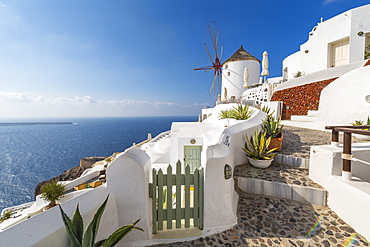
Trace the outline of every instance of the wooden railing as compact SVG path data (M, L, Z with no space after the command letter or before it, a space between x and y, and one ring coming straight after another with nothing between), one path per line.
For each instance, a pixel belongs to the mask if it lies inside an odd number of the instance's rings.
M339 132L343 132L344 135L343 142L342 165L342 177L343 177L350 180L351 178L351 171L352 143L352 134L370 135L370 125L361 125L363 126L355 125L356 126L350 125L352 126L326 126L325 129L331 129L332 131L332 145L337 146L339 146Z

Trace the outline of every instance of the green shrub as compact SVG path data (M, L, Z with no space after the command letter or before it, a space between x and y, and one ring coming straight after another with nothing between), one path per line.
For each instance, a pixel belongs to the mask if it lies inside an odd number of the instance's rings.
M64 185L57 182L57 181L54 180L50 183L46 184L41 187L41 198L42 198L49 202L49 203L48 207L52 207L56 205L56 200L60 199L64 195L65 191L65 187Z

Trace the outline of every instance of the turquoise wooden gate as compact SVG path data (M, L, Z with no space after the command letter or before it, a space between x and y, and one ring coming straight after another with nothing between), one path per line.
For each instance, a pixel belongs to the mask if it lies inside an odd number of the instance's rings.
M172 229L174 222L176 228L190 228L191 226L203 229L204 201L204 168L195 169L193 174L190 173L190 166L185 166L185 174L181 174L181 163L179 160L176 165L176 174L172 174L172 167L170 164L167 168L167 174L163 174L162 168L158 172L153 168L152 175L153 182L149 186L150 196L152 199L153 233L157 233L158 230L163 230L165 224L167 229Z

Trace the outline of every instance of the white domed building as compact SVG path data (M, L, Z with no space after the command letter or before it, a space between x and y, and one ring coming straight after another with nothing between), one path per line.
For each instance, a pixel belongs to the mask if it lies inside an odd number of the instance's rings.
M245 51L241 45L240 47L229 59L225 61L223 65L222 82L222 93L221 97L222 101L232 101L233 98L237 101L240 101L243 92L250 86L258 83L260 75L260 61L256 58L246 51ZM247 69L247 77L245 75Z

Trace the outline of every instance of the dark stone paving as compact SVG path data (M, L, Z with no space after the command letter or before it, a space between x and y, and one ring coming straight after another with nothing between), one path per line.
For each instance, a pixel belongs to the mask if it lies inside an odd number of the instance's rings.
M239 246L264 247L271 246L316 247L329 247L370 246L369 242L357 233L328 207L315 206L291 200L250 194L238 191L240 196L238 206L238 222L236 226L226 231L197 239L193 241L180 242L169 244L152 245L152 247L188 247L193 246L197 247L210 246L220 247L225 246ZM323 188L309 179L307 169L272 164L270 169L258 169L245 164L235 167L234 176L245 176L253 178L319 188ZM285 126L283 146L281 153L305 158L309 158L310 146L330 144L331 133L322 131ZM361 142L357 138L353 138L352 142Z
M238 207L238 222L236 226L223 232L200 238L194 241L180 242L169 244L154 245L151 247L166 247L193 246L197 247L210 246L261 246L265 247L270 246L318 247L341 246L370 246L369 242L357 233L331 210L327 207L321 207L300 203L292 200L275 198L257 195L253 195L241 192Z
M323 189L323 187L309 179L308 176L309 170L307 169L298 168L286 165L272 164L269 168L263 169L255 168L249 164L244 164L236 166L234 172L234 176L239 177L245 177L264 180L283 183L294 185L306 186L311 187Z

